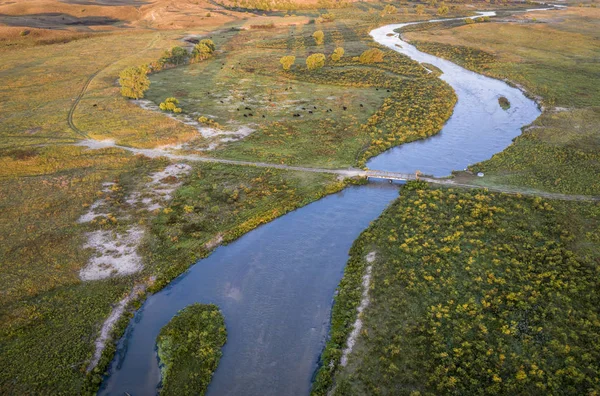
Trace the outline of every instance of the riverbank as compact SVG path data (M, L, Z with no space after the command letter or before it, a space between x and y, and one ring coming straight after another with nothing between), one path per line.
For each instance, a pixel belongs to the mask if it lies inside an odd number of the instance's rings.
M334 306L331 339L324 355L324 366L313 388L313 394L355 395L364 394L464 393L483 392L489 394L556 392L575 394L600 389L597 338L598 301L594 291L598 286L596 263L600 256L597 246L597 231L600 224L600 205L591 203L569 203L484 192L432 188L412 182L403 188L399 199L356 241ZM369 307L362 313L363 329L345 366L336 360L341 354L341 346L350 330L348 315L360 302L360 278L364 272L365 254L377 250L378 258L372 268Z

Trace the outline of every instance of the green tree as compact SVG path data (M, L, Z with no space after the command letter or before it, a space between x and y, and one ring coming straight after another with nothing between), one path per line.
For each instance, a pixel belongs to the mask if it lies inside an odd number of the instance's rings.
M144 93L150 86L150 81L147 76L149 70L146 65L135 67L129 67L120 73L119 83L121 87L121 93L124 97L136 99L144 98Z
M325 63L325 55L321 53L317 53L311 55L307 57L306 62L307 67L309 70L313 70L318 69L323 67Z
M361 54L359 58L359 62L365 64L369 64L383 62L383 60L385 53L382 51L376 48L372 48L370 49L365 51Z
M316 44L318 45L322 45L324 41L324 35L323 31L319 30L317 31L315 31L312 36L313 36L314 39Z
M343 48L341 47L337 47L334 51L331 56L331 59L334 61L338 61L341 59L345 52Z
M166 51L161 58L159 62L163 65L165 64L180 65L185 63L189 57L189 54L184 48L176 46L178 47L173 47L170 51Z
M279 62L280 62L284 70L290 70L291 66L294 64L295 60L295 56L285 56L281 58Z

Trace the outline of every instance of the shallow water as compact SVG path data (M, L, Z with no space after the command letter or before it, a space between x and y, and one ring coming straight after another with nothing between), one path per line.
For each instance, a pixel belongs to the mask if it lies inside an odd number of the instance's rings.
M111 375L106 379L100 394L122 395L126 392L133 396L155 394L160 377L155 348L156 336L177 311L194 302L216 303L223 312L228 332L228 338L221 361L208 390L208 395L306 395L310 392L311 377L317 367L317 360L326 340L333 296L342 275L352 243L398 194L397 186L386 184L371 184L364 186L348 188L342 192L322 199L277 219L250 232L228 246L219 247L212 255L196 264L165 289L149 297L130 325L111 366ZM533 121L540 114L537 106L519 91L502 82L473 73L444 60L419 52L413 46L386 35L405 24L397 24L376 29L371 33L377 41L416 60L432 64L444 71L442 78L456 90L458 101L454 113L440 134L426 140L394 148L369 161L368 168L404 172L420 172L441 176L488 158L507 147L523 126ZM512 104L508 112L501 109L496 100L501 96L507 97Z

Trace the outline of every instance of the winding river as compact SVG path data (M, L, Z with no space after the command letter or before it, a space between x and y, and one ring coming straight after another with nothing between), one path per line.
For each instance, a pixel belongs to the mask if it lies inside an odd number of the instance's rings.
M160 378L155 348L156 338L161 328L181 309L194 302L216 303L223 311L229 336L221 361L208 390L208 395L305 395L309 393L312 377L327 336L332 299L343 272L352 243L398 194L398 186L381 183L349 188L299 209L254 230L227 246L217 248L211 256L198 262L163 290L149 297L129 325L100 393L107 395L147 395L156 393ZM407 24L393 24L373 30L370 35L379 43L419 61L433 64L444 72L441 78L454 88L459 99L453 114L439 135L391 149L368 162L368 168L402 172L420 172L441 176L487 158L507 147L524 127L540 115L537 105L518 90L502 82L466 70L452 63L421 52L399 38L393 31ZM512 106L507 112L501 109L497 101L500 96L508 98Z

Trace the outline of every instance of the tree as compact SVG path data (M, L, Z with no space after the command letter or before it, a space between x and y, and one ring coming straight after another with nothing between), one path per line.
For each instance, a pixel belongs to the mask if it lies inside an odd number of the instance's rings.
M184 48L180 47L173 47L170 51L166 51L161 58L159 62L163 65L165 64L180 65L186 62L189 56L189 54Z
M388 4L384 7L383 14L395 14L397 11L396 7Z
M323 31L319 30L317 31L315 31L312 36L313 36L314 39L316 44L318 45L322 45L324 40L324 35Z
M129 67L120 73L119 83L121 87L121 94L125 97L136 99L144 98L144 93L150 86L150 81L147 76L149 70L146 65L135 67Z
M216 47L213 41L209 39L203 39L197 44L195 46L192 52L192 55L195 59L200 60L206 59L212 56L213 52L215 51Z
M416 14L419 15L423 15L425 10L425 7L421 4L420 4L416 6Z
M334 61L339 61L342 57L343 56L345 51L344 50L342 47L337 47L334 51L331 56L331 59Z
M294 63L295 61L295 56L285 56L280 59L280 62L284 70L288 71Z
M365 64L377 63L382 62L385 54L384 52L376 48L372 48L372 49L367 50L362 53L359 58L359 62Z
M160 104L159 106L161 110L176 113L181 113L182 109L176 106L179 104L179 100L173 97L168 97L170 98L165 99L165 101L161 103Z
M449 11L448 5L447 7L443 2L439 8L438 7L437 14L441 16L446 15Z
M306 62L307 68L310 70L318 69L324 66L325 60L325 55L321 53L317 53L311 55L307 57Z

